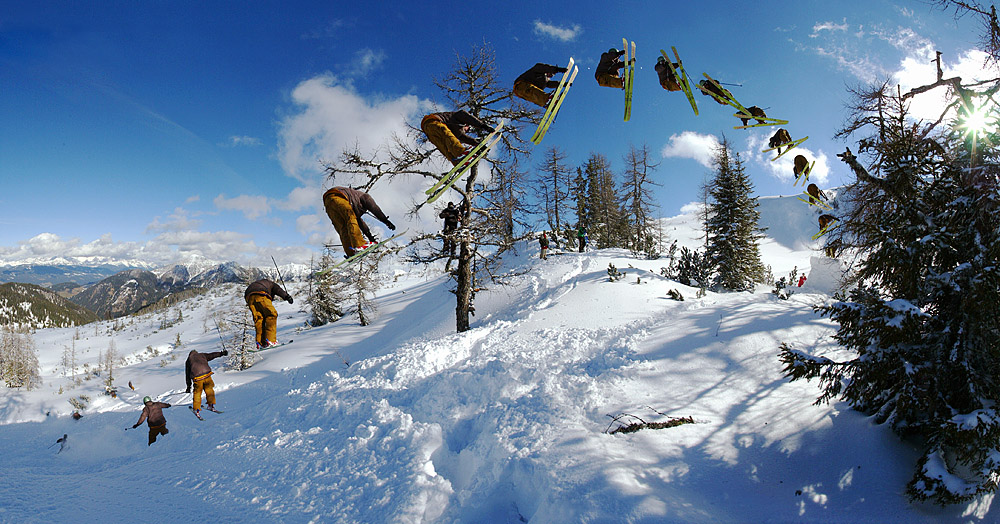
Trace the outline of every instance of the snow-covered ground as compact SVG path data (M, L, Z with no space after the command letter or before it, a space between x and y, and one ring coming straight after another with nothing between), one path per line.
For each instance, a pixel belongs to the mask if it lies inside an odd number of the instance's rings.
M663 260L637 260L620 250L557 254L541 262L533 243L507 262L508 268L527 271L512 284L478 294L473 330L454 334L454 299L447 279L435 271L404 271L378 295L378 319L366 328L349 318L318 328L304 329L306 313L279 300L279 339L294 343L259 354L264 358L247 371L226 370L221 358L212 362L221 414L207 413L201 422L185 409L184 359L190 350L215 351L220 347L211 312L242 303L242 289L227 286L182 304L183 321L161 330L162 319L176 317L176 310L126 322L113 335L117 351L131 363L118 371L119 398L102 396L99 377L72 389L59 371L59 360L74 338L79 361L94 364L113 338L107 323L35 334L45 385L32 393L0 390L0 522L499 522L996 522L1000 517L988 501L951 508L909 504L902 493L917 458L915 447L840 403L816 406L817 384L785 380L776 354L782 341L810 351L837 352L830 338L835 326L814 314L811 306L827 299L840 266L815 257L815 212L793 196L761 199L762 223L771 229L761 252L778 277L797 267L811 276L805 287L785 301L767 292L696 295L697 291L659 276ZM144 394L175 405L165 411L170 433L148 448L145 426L124 432L138 419ZM690 416L695 423L609 435L613 417L625 413L650 422ZM693 215L667 219L668 235L683 245L698 246ZM81 420L72 420L69 398L83 395L92 399ZM609 262L628 274L618 282L607 281ZM69 445L61 453L51 444L66 433ZM684 302L667 298L670 289L681 291Z

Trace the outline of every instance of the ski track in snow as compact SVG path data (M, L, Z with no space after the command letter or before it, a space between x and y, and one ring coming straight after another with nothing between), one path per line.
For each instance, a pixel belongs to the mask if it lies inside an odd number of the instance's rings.
M447 278L413 275L381 292L376 323L364 328L348 317L325 327L300 330L305 315L279 302L279 339L296 339L288 346L261 353L262 360L243 373L227 370L219 359L212 362L221 414L204 412L204 423L187 412L192 397L183 390L183 360L189 350L215 351L219 339L201 326L204 313L242 290L224 290L202 300L204 312L185 314L184 347L170 350L173 330L116 335L121 352L136 356L148 345L165 348L159 357L140 359L119 373L139 386L114 400L92 393L93 403L80 422L69 419L66 397L83 393L87 385L57 396L56 362L72 333L67 329L40 336L40 355L50 383L37 392L0 391L0 471L0 522L145 522L154 514L167 521L262 522L927 522L991 521L991 501L944 509L908 504L902 494L918 453L891 433L841 404L814 406L817 384L784 380L777 356L781 341L812 351L837 352L829 338L834 326L811 311L824 295L797 294L783 301L766 292L696 295L696 290L659 276L662 261L637 261L621 250L555 255L543 262L524 254L507 265L528 273L477 297L478 316L469 332L454 334L454 303ZM147 448L145 425L131 431L143 393L175 404L165 411L170 433ZM605 434L613 415L627 413L651 422L665 419L654 410L673 417L693 417L695 424L616 435ZM96 335L77 344L90 360L109 340ZM608 262L627 273L620 282L607 281ZM45 448L65 432L70 438L66 451ZM667 289L678 289L687 300L678 303L665 297Z

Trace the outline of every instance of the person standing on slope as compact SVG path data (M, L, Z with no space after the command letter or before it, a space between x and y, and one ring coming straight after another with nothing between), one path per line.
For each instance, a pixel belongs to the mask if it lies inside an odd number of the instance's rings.
M431 113L424 116L421 122L421 129L425 134L430 142L454 165L458 165L471 148L463 147L463 143L473 147L477 145L480 141L468 135L472 128L476 128L486 134L492 133L494 129L465 111Z
M585 227L581 225L578 229L577 235L579 248L579 252L583 254L588 239Z
M280 297L289 303L293 303L292 297L276 283L267 279L261 279L252 283L246 288L244 296L247 305L251 311L255 327L257 348L261 349L278 344L276 337L276 323L277 313L272 302L275 296Z
M192 350L189 354L185 364L186 394L191 392L192 382L194 386L194 392L192 402L192 409L200 418L201 394L204 389L206 396L209 410L215 411L215 401L214 382L211 377L213 373L207 361L220 357L228 355L228 350L209 353L202 353Z
M161 409L172 407L171 404L162 402L153 402L150 396L144 396L143 401L144 407L139 419L132 427L133 430L146 421L149 429L148 438L148 446L155 442L159 435L165 435L170 432L166 427L166 421Z
M443 251L447 252L453 257L455 248L455 243L452 236L455 230L457 230L460 219L460 215L459 210L455 207L453 202L449 202L446 207L438 216L444 220L442 233L444 238L443 247Z
M513 94L519 97L542 107L546 107L553 94L547 93L543 89L558 87L559 82L551 79L557 73L565 73L568 68L542 63L537 63L514 80Z
M549 248L549 240L547 236L547 233L543 231L542 235L539 237L540 253L540 257L543 261L547 259L547 252Z
M327 214L341 239L341 243L345 251L345 258L352 256L358 251L371 247L377 241L361 217L368 212L387 226L390 231L394 231L396 227L381 210L373 198L367 193L351 188L338 186L326 191L323 196L323 201ZM365 242L366 236L370 242Z
M625 54L624 50L619 51L615 48L611 48L601 55L599 63L595 71L595 78L599 86L615 88L620 89L624 89L624 80L621 75L619 70L626 65L619 59Z

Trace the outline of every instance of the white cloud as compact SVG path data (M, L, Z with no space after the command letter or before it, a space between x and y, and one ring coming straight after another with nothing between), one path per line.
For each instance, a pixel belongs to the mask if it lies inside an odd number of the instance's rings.
M893 76L894 80L899 83L901 89L905 93L916 87L932 84L936 81L936 66L932 61L935 56L933 48L925 49L904 58ZM969 50L959 56L957 63L949 62L947 56L942 56L944 78L961 77L964 84L992 78L1000 77L1000 70L995 66L986 66L986 53L978 50ZM938 120L943 110L951 100L948 96L948 88L940 87L933 90L914 96L910 105L910 112L913 117L929 120Z
M661 150L661 155L665 158L676 157L693 159L702 165L709 168L713 166L713 159L720 144L718 139L713 135L705 135L690 131L685 131L678 135L671 135L668 142Z
M188 212L181 207L177 207L172 214L168 215L166 221L160 223L160 217L156 216L151 223L147 225L145 233L171 231L179 231L196 228L202 224L200 220L193 219L188 216Z
M220 194L212 201L218 210L227 210L238 211L242 212L247 219L254 220L266 215L270 212L270 206L265 196L242 195L231 198L226 198L224 194Z
M230 147L251 146L249 147L262 145L262 141L258 138L249 136L230 136L228 141L225 145Z
M184 201L187 203L191 203L196 202L200 200L200 195L194 195L190 197L189 197Z
M534 30L535 34L544 36L565 42L573 41L581 33L582 29L580 25L576 24L569 28L554 25L542 22L541 20L534 20Z
M829 32L839 31L846 32L848 28L848 24L846 23L846 19L843 19L841 24L837 24L831 21L828 21L814 24L813 29L812 27L813 32L810 36L811 38L815 38L819 36L819 32L824 31L831 31Z
M365 76L380 67L386 58L385 52L380 50L378 51L366 48L356 51L352 64L352 74L356 76Z
M769 147L768 142L773 131L762 133L758 132L747 136L747 149L740 155L746 160L752 161L767 171L776 178L783 181L791 182L795 180L793 168L795 155L803 155L813 166L809 176L809 181L815 183L821 187L825 187L829 183L830 169L829 157L823 151L815 152L808 148L808 140L789 151L776 160L771 160L779 155L777 151L761 152ZM796 140L802 136L792 136Z

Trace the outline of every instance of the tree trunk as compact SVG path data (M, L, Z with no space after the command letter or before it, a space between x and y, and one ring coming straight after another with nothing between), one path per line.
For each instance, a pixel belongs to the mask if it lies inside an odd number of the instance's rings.
M456 299L456 329L458 333L470 330L470 301L472 292L474 275L472 261L473 257L468 240L463 240L460 244L456 280L457 278Z

